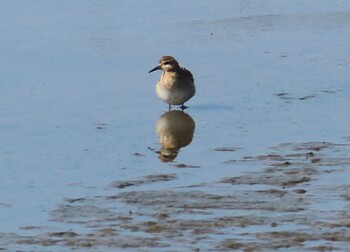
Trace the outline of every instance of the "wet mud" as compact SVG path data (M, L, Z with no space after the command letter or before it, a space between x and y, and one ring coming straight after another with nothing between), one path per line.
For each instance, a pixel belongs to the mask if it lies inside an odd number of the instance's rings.
M50 221L57 223L66 223L76 228L45 233L45 227L23 227L23 229L34 231L39 234L28 236L5 233L1 235L0 248L6 249L6 244L43 246L47 251L55 251L55 248L80 249L90 248L94 251L103 251L117 249L144 251L226 251L234 250L249 251L265 251L290 249L292 251L322 251L345 250L350 239L350 216L348 211L350 195L350 186L346 183L334 181L331 174L340 176L347 171L350 161L346 154L350 148L349 144L336 144L328 142L310 142L297 144L287 143L270 148L270 153L254 156L243 156L242 158L223 161L224 166L238 166L243 164L258 163L265 167L258 172L247 172L237 177L224 177L220 180L211 183L159 190L143 190L143 186L153 183L162 183L179 178L174 174L161 174L145 176L129 181L112 181L107 188L111 195L66 199L50 213ZM210 151L231 151L236 149L231 147L219 147ZM210 191L214 187L216 193Z

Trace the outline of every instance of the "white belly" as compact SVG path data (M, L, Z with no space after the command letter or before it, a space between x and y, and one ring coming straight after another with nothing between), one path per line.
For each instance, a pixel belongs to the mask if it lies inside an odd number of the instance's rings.
M191 98L193 95L189 90L177 89L171 89L171 90L164 88L161 84L160 86L159 81L156 86L156 92L159 98L163 100L164 102L169 104L172 105L180 105L182 104Z

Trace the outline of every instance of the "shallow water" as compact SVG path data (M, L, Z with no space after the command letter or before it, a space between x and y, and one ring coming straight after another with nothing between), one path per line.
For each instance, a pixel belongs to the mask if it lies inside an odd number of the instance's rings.
M350 238L348 217L349 193L349 78L350 3L346 1L291 1L273 4L268 1L219 1L169 2L166 7L158 1L77 1L68 2L54 1L8 1L1 4L0 27L3 45L0 49L0 119L0 251L117 251L200 251L237 250L253 251L276 250L303 251L346 250ZM190 107L184 111L167 112L167 106L156 97L154 87L160 73L148 74L162 55L172 55L193 72L198 94L186 104Z

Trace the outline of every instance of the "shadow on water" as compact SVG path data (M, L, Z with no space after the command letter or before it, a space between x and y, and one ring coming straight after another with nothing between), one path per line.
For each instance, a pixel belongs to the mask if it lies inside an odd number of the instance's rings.
M220 104L210 103L206 103L208 104L204 104L192 105L190 108L193 110L204 110L208 111L225 110L234 110L234 106L225 104Z
M176 158L178 154L180 149L190 144L192 140L195 130L195 122L192 117L188 114L182 111L178 110L172 110L165 113L160 116L156 124L156 131L159 137L159 141L161 145L161 149L159 151L155 151L158 155L159 159L163 162L171 162Z

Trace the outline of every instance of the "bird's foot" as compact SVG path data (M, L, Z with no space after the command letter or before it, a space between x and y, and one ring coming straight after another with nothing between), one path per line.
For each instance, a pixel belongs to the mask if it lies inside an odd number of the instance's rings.
M182 111L188 108L188 107L183 104L182 104L180 108L181 108Z

